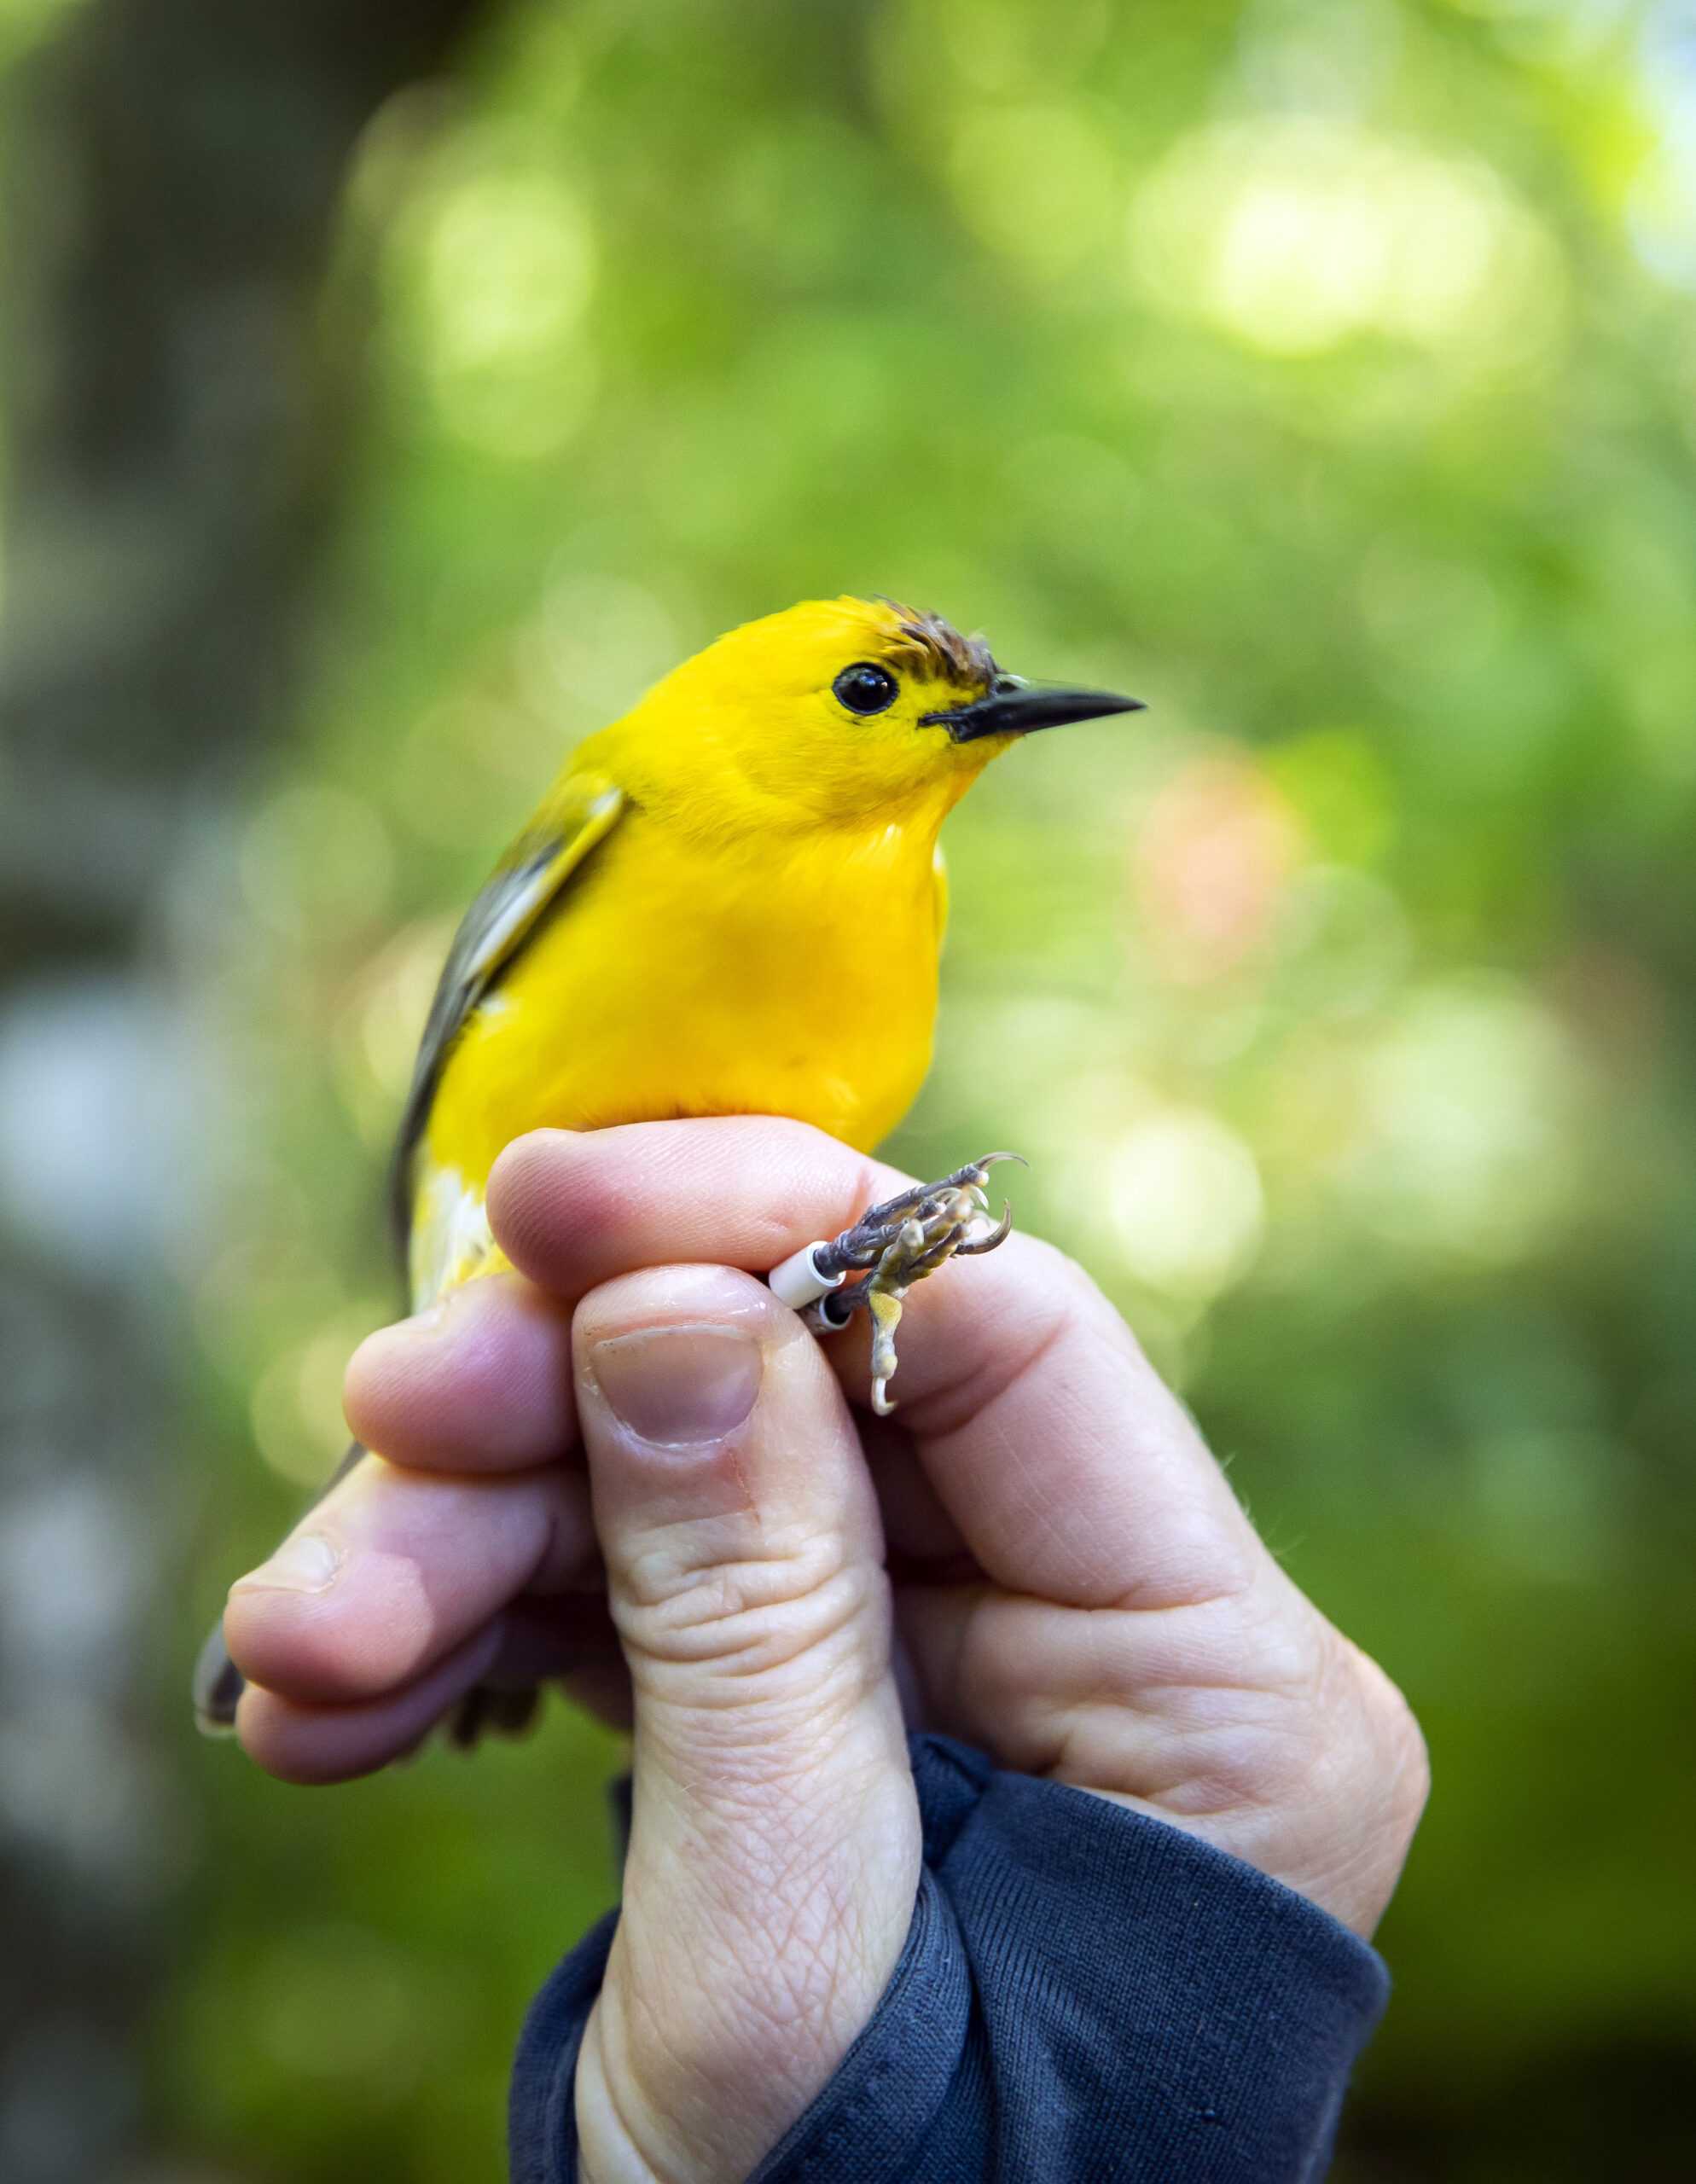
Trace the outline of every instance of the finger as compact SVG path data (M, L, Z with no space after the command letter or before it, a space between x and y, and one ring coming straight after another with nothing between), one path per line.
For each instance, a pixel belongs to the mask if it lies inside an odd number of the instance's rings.
M237 1715L237 1732L250 1757L280 1779L299 1783L330 1783L369 1774L413 1751L464 1694L479 1682L502 1688L528 1688L557 1680L572 1699L613 1728L628 1729L630 1716L628 1676L603 1595L571 1594L540 1600L523 1598L417 1682L374 1701L336 1706L311 1706L253 1686L244 1693Z
M375 1703L338 1708L306 1705L253 1685L242 1694L236 1716L237 1734L245 1751L263 1769L282 1780L306 1786L346 1780L375 1771L414 1749L452 1704L479 1682L500 1650L503 1633L498 1621L487 1624L423 1678Z
M917 1454L909 1434L897 1419L867 1415L857 1421L864 1455L877 1498L886 1543L886 1565L894 1582L921 1582L931 1584L963 1583L981 1576L961 1531L944 1504Z
M555 1298L515 1273L503 1272L469 1281L432 1310L380 1330L363 1342L349 1363L344 1385L344 1406L352 1431L366 1448L407 1467L461 1472L515 1470L561 1460L576 1443L568 1314Z
M488 1680L511 1687L532 1688L545 1682L558 1682L572 1703L613 1729L628 1732L632 1722L630 1677L603 1586L598 1577L592 1589L575 1589L541 1599L531 1594L516 1600L502 1618L505 1636Z
M889 1609L876 1508L846 1405L818 1349L793 1315L747 1276L707 1265L633 1275L594 1290L576 1314L578 1401L611 1603L630 1666L635 1700L634 1823L619 1936L579 2064L577 2099L584 2167L598 2174L746 2175L826 2082L874 2007L906 1936L919 1870L917 1811L890 1666Z
M583 1475L556 1466L501 1479L446 1479L405 1471L370 1457L312 1510L266 1563L235 1583L225 1612L224 1632L231 1657L248 1680L293 1701L319 1705L374 1699L411 1686L526 1589L562 1589L594 1566L594 1538Z
M542 1287L573 1301L601 1281L643 1267L695 1262L726 1264L763 1274L804 1242L839 1233L883 1192L900 1188L907 1179L804 1125L777 1118L727 1117L622 1126L595 1132L537 1131L508 1145L494 1165L486 1197L491 1230L514 1264Z
M1252 1580L1264 1553L1188 1414L1150 1368L1122 1319L1078 1268L1036 1240L1016 1234L995 1254L946 1267L909 1292L899 1337L900 1368L892 1389L924 1467L975 1558L1003 1585L1078 1606L1165 1606L1240 1589ZM634 1125L592 1134L538 1132L507 1147L490 1179L491 1224L512 1258L539 1283L572 1298L607 1276L673 1257L764 1269L808 1240L833 1234L907 1180L799 1124L757 1117ZM868 1382L864 1319L832 1350L849 1393L858 1400Z
M1264 1570L1266 1554L1188 1414L1153 1370L1125 1322L1079 1267L1036 1239L1017 1235L991 1257L950 1268L910 1293L900 1331L899 1415L938 1496L984 1571L1008 1589L1078 1607L1124 1606L1155 1610L1243 1592ZM839 1345L835 1363L855 1387L869 1368L868 1334L857 1327Z

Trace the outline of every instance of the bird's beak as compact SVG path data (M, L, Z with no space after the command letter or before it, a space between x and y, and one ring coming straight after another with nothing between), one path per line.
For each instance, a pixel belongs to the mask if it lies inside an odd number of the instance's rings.
M1048 727L1145 709L1142 700L1108 693L1072 688L1033 687L1017 677L1002 674L984 697L967 705L925 715L921 724L944 725L953 740L961 742L993 735L1022 735Z

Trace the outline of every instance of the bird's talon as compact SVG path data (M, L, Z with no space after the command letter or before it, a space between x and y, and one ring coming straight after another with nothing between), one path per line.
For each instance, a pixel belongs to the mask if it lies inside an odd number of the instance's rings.
M992 1223L984 1185L990 1168L1002 1160L1023 1159L1008 1152L985 1156L934 1183L914 1188L868 1210L851 1228L811 1249L810 1263L821 1280L840 1284L803 1306L803 1318L814 1333L840 1333L863 1305L869 1310L873 1321L872 1397L874 1411L885 1416L895 1407L886 1391L897 1364L894 1339L905 1291L956 1256L980 1256L997 1247L1012 1231L1011 1209L1004 1204L1002 1219ZM848 1287L843 1279L851 1273L868 1278Z
M963 1241L955 1247L959 1256L980 1256L995 1249L1006 1240L1012 1228L1011 1205L1004 1202L1003 1216L992 1228Z

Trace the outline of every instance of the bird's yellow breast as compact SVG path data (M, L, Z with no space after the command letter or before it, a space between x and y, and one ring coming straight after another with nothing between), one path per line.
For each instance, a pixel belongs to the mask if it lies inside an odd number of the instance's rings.
M448 1060L429 1116L415 1229L415 1292L425 1298L473 1269L484 1187L498 1152L516 1136L537 1127L585 1128L682 1116L760 1112L799 1118L866 1149L897 1124L915 1095L930 1062L944 909L935 841L941 810L874 831L809 832L787 843L688 840L636 810L628 813L468 1023Z

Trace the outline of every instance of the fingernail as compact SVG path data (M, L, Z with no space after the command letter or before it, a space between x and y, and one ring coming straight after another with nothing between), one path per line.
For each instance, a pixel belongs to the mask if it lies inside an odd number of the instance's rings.
M717 1440L732 1432L747 1418L758 1397L764 1363L758 1342L742 1328L696 1325L647 1329L598 1341L589 1352L591 1373L610 1409L628 1429L643 1440L664 1445L684 1445Z
M266 1563L237 1580L232 1589L276 1589L312 1593L326 1590L337 1574L342 1557L330 1542L320 1535L301 1533L286 1541Z

